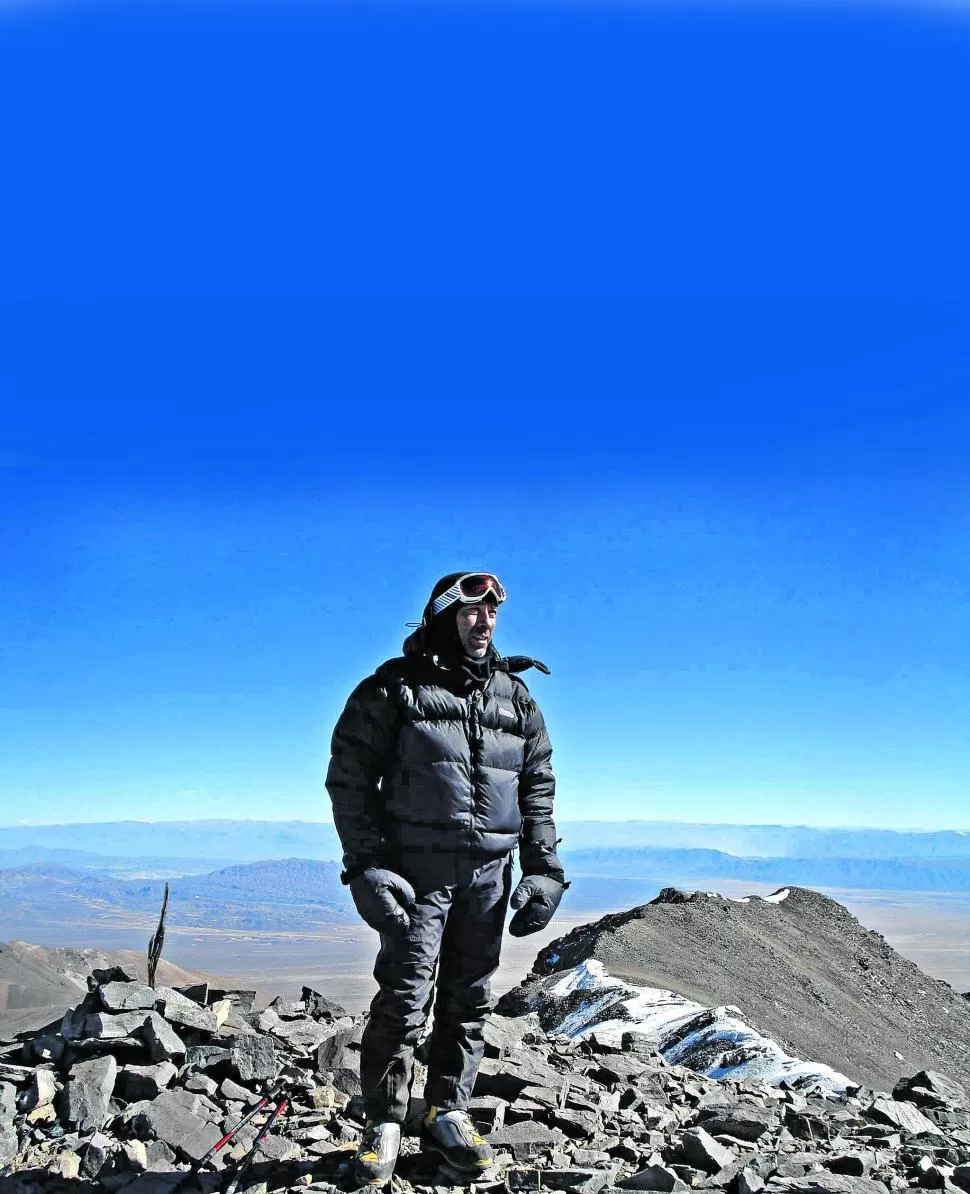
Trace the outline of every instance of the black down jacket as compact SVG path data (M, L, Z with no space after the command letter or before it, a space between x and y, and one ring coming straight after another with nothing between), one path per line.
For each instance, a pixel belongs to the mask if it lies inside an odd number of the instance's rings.
M552 752L543 717L524 683L508 669L532 666L534 661L519 657L506 661L496 654L486 688L465 692L461 672L440 666L432 656L417 653L388 661L354 690L334 730L327 782L336 828L344 849L345 879L374 864L392 867L399 853L432 849L500 856L521 844L520 859L524 874L561 873L552 813L555 783L550 761Z

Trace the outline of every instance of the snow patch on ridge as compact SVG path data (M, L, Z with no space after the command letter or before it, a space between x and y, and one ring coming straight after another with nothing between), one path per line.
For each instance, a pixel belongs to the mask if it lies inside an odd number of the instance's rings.
M749 904L753 899L768 903L779 904L786 899L790 894L790 888L784 888L766 896L759 895L740 897L725 897L732 902ZM725 898L719 893L706 893L709 897L721 899Z
M739 1009L730 1005L711 1009L666 989L633 986L608 973L599 959L588 959L565 973L547 976L541 998L553 1012L557 1001L563 1001L563 1019L548 1030L578 1040L595 1032L597 1039L619 1048L624 1033L635 1033L651 1040L669 1064L680 1064L712 1078L750 1079L803 1088L819 1087L823 1092L842 1093L857 1083L826 1065L790 1057L775 1040L764 1036L748 1023ZM775 895L773 902L780 902L789 892L785 889Z

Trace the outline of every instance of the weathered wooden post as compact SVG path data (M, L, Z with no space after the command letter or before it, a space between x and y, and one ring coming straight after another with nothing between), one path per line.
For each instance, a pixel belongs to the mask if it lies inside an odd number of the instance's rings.
M157 929L150 939L148 950L148 984L154 988L157 965L161 955L165 934L164 924L169 900L169 886L167 881L165 884L163 904Z

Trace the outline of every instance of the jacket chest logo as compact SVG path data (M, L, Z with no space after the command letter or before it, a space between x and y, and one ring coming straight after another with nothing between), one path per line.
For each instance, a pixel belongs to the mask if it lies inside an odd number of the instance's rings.
M500 705L498 707L498 712L501 717L514 721L516 720L516 716L513 710Z

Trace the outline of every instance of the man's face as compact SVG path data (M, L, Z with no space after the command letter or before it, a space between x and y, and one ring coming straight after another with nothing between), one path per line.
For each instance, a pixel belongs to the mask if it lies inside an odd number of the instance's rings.
M490 644L497 618L497 605L491 601L460 606L456 616L458 635L465 654L473 658L483 658Z

